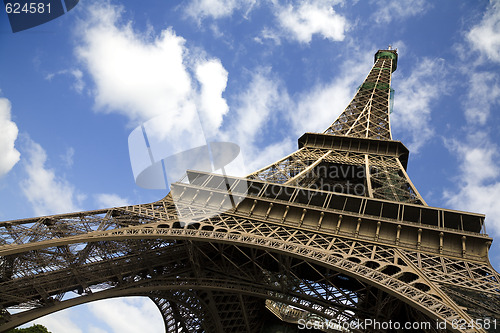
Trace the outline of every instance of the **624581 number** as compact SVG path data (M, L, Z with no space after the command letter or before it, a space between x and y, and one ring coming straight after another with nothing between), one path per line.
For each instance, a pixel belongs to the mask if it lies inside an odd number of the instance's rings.
M41 2L39 3L34 2L32 3L23 3L25 4L17 3L7 3L5 7L6 9L7 14L12 14L10 13L17 14L25 13L36 14L34 13L42 14L46 12L50 14L50 3L46 4L45 4Z

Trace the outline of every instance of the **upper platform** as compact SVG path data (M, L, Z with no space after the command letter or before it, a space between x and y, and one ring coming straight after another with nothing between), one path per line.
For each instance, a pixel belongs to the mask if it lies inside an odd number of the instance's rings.
M347 136L326 134L314 133L306 133L298 139L299 148L305 147L330 149L342 151L348 151L360 153L381 155L397 157L406 171L409 155L409 151L406 146L399 141Z
M378 59L392 59L392 72L394 72L397 68L398 57L397 50L387 49L389 50L378 50L374 57L374 62L375 64Z

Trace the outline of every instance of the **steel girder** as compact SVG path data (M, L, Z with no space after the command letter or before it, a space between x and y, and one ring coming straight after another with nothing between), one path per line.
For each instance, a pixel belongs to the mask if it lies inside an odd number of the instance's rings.
M255 331L256 329L231 326L235 323L256 323L250 319L241 321L242 316L249 318L263 310L264 298L291 305L343 323L357 319L390 316L390 311L384 311L384 304L408 304L424 317L451 321L469 316L443 290L442 285L461 283L462 288L478 290L487 287L493 300L498 290L498 278L487 264L471 261L466 263L483 281L483 286L473 283L463 270L450 271L452 258L447 258L449 266L436 264L442 256L417 254L374 242L365 242L300 226L289 221L278 223L263 220L256 215L244 217L236 210L209 216L211 208L197 202L185 206L183 219L187 218L187 211L194 223L180 226L179 219L165 213L175 203L168 196L160 203L151 204L150 208L133 206L116 209L110 214L94 213L103 217L108 224L119 225L123 215L145 223L105 230L62 236L56 239L5 245L0 248L0 254L5 253L4 259L7 275L3 275L0 286L3 309L14 306L32 308L24 313L4 317L4 327L8 328L52 311L97 299L128 295L147 295L159 291L170 293L170 298L154 296L155 300L165 299L168 304L164 315L170 323L175 318L177 325L193 325L179 318L189 309L173 296L181 290L202 290L205 294L195 296L199 300L207 299L210 304L225 304L216 300L227 297L240 304L240 308L232 306L225 312L220 309L200 312L210 314L226 313L228 325L223 331ZM243 305L260 303L241 301L242 296L260 300L261 310L243 311ZM66 221L70 216L50 216L52 230ZM88 227L90 221L96 221L95 215L80 216L81 224ZM151 215L167 217L152 222ZM80 296L66 300L69 292ZM12 231L20 237L19 227ZM22 239L32 239L27 233ZM199 215L204 216L200 221L195 218ZM225 322L213 318L211 322Z

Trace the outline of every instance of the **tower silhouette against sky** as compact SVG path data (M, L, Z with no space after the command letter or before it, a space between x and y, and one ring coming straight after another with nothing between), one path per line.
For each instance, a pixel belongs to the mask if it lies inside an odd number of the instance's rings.
M172 184L170 195L154 203L1 222L0 267L0 332L44 315L87 302L121 296L148 296L155 302L163 315L166 332L274 332L276 327L301 328L307 326L326 331L385 332L415 327L417 331L493 332L500 329L500 278L489 262L488 253L492 240L485 232L484 215L429 207L406 174L409 151L401 142L392 140L390 122L392 94L391 75L396 69L398 57L396 50L387 49L375 53L375 64L346 109L324 133L307 133L300 137L298 150L274 163L243 178L188 170L186 179Z

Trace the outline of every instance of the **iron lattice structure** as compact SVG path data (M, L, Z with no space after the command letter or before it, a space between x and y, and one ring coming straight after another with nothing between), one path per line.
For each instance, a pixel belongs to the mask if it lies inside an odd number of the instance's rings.
M4 331L44 315L87 302L115 297L142 295L155 302L163 316L166 332L272 332L277 327L297 328L300 322L314 324L318 331L331 332L397 331L407 323L424 322L431 324L417 331L494 332L500 320L500 278L489 262L488 252L492 239L484 232L484 215L428 207L406 174L408 150L402 143L392 140L390 126L391 75L398 63L395 50L379 50L375 56L375 64L348 107L324 133L306 133L299 140L299 150L265 168L242 178L192 171L187 172L187 181L174 183L168 196L154 203L10 221L0 222L0 331ZM355 326L368 320L396 324L391 326Z

